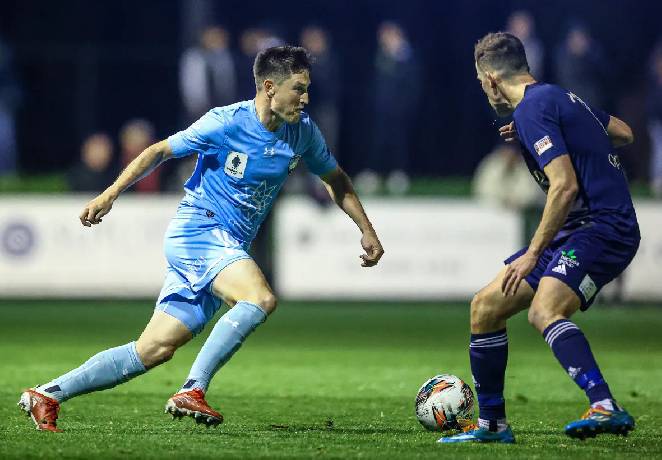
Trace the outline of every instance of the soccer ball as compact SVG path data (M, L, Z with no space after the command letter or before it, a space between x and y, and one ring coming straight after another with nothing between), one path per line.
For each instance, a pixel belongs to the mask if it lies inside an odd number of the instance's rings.
M469 385L456 376L448 374L441 374L431 378L424 383L418 392L415 403L416 416L421 424L427 429L433 431L442 431L462 428L472 423L474 412L474 395Z

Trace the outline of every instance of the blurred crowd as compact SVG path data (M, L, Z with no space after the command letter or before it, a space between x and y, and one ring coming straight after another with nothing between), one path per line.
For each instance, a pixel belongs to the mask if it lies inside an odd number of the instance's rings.
M371 115L372 126L368 130L367 151L361 152L362 164L370 166L356 170L355 181L362 193L388 192L395 195L406 193L410 186L411 161L416 154L411 148L416 116L421 107L424 72L422 58L403 27L391 20L378 25L375 37L376 44L366 108ZM264 28L248 28L236 36L220 25L212 25L200 31L197 41L183 51L179 60L179 85L182 111L181 126L187 126L211 108L254 97L256 91L251 68L255 56L261 49L286 43L278 34ZM586 24L578 21L569 23L559 42L552 48L537 36L534 17L528 11L515 11L506 22L503 28L522 39L533 76L563 86L595 106L603 107L607 104L605 83L608 79L608 63L605 50ZM80 159L68 170L67 179L71 190L91 192L103 190L123 168L146 147L157 140L155 127L147 119L130 119L116 134L100 130L81 140ZM337 152L341 127L341 107L343 96L341 59L328 30L311 24L300 31L298 43L308 49L314 58L310 103L307 110L320 127L331 150ZM473 183L474 192L479 198L511 208L528 208L542 201L514 147L500 144L484 156L477 168ZM643 169L653 194L662 198L662 37L651 53L645 100L647 133L638 133L638 138L647 137L649 156L631 161L647 162ZM16 173L17 153L14 124L15 115L21 106L21 87L9 47L0 40L0 175ZM193 158L174 161L133 186L135 191L150 193L179 190L194 166ZM320 200L324 194L305 173L297 173L289 186L292 191L307 191Z
M606 86L609 76L608 61L602 46L592 35L587 25L579 21L570 21L560 42L553 51L553 59L546 59L547 48L537 36L533 17L528 11L516 11L510 15L503 29L520 38L523 43L532 75L537 79L557 84L571 91L593 106L606 109L608 92ZM521 210L539 207L544 203L544 196L537 190L537 186L528 177L528 170L518 154L518 147L509 144L499 143L483 159L478 166L473 181L473 192L480 200L509 208ZM651 192L656 198L662 198L662 35L651 53L645 91L647 132L636 133L637 140L641 142L641 137L648 137L650 155L626 159L626 165L638 165L649 181ZM545 61L554 63L551 69L545 68Z

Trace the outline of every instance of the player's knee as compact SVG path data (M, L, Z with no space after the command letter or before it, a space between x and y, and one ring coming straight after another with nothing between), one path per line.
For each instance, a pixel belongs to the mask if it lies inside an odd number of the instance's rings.
M275 295L270 291L266 291L244 296L242 300L259 306L263 310L268 314L272 313L276 309L277 305L277 299Z
M260 296L260 301L256 302L267 314L271 314L276 309L278 301L275 295L270 292L268 292Z
M471 324L472 330L479 330L486 326L490 326L495 322L502 320L499 310L498 305L495 305L493 300L489 293L483 290L474 296L471 302Z
M138 350L141 360L146 368L151 368L157 366L170 360L174 355L177 347L171 344L157 343L152 343Z
M550 323L555 315L555 313L546 308L540 304L533 303L530 308L528 312L528 322L534 327L541 332L545 329L546 325Z

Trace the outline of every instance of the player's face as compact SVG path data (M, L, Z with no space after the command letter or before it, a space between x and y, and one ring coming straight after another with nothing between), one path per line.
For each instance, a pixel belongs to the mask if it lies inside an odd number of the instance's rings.
M271 100L271 110L275 113L287 123L297 123L300 119L302 110L309 101L308 88L310 84L310 78L308 70L300 73L293 74L287 79L278 84L274 85L274 94Z
M490 104L497 114L498 116L503 117L510 115L515 110L502 93L495 79L486 73L481 71L476 64L477 77L483 90L487 97Z

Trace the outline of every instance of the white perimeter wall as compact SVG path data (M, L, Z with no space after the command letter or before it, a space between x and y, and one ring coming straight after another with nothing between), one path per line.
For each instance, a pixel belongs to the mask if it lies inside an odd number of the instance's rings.
M275 287L283 298L332 299L453 299L470 297L500 269L502 260L520 247L522 222L517 214L482 206L470 200L425 199L393 200L366 200L365 205L387 251L379 266L369 269L360 267L360 234L352 222L337 208L322 209L304 198L292 197L281 200L275 210ZM77 216L91 196L29 196L0 196L0 297L72 297L113 296L118 297L157 296L163 279L165 263L162 251L163 234L179 202L180 196L158 196L152 197L122 196L102 224L91 228L82 227ZM628 300L662 300L662 203L641 202L636 204L643 237L641 249L625 276L624 292Z

